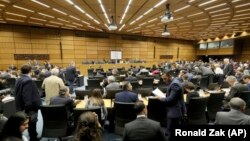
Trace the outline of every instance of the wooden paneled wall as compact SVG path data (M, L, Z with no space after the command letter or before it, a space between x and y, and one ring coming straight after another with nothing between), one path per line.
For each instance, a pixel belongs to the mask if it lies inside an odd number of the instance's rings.
M239 60L242 61L250 61L250 37L245 37L247 38L243 38L243 39L239 41L242 43L240 43L242 47L241 52L238 56Z
M19 67L28 61L26 60L14 60L14 54L49 54L51 63L54 64L65 67L72 61L76 62L78 68L84 60L95 60L110 59L110 50L118 50L122 51L122 57L125 59L141 59L145 60L150 63L158 63L166 61L170 61L168 60L160 59L160 55L172 55L174 56L172 60L177 60L177 51L179 47L179 60L192 60L196 59L196 50L195 46L192 41L180 40L175 39L153 38L149 38L145 41L122 40L122 35L110 34L109 38L96 38L76 37L73 30L67 30L47 28L32 27L26 26L12 25L0 24L0 69L6 69L11 63ZM62 59L60 53L60 41L62 46ZM40 64L45 60L39 60ZM155 59L154 56L154 47L155 49Z

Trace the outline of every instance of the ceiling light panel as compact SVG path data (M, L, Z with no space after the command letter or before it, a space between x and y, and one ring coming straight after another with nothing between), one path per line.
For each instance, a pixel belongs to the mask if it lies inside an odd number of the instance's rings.
M34 12L35 11L22 7L17 5L13 5L13 7L23 10L30 12Z
M68 14L64 12L55 8L53 8L51 9L61 14L66 15Z
M42 6L47 7L45 8L50 8L50 6L37 0L30 0L33 2Z
M204 9L207 10L208 10L220 7L226 5L228 3L222 3L220 4L206 8Z
M156 9L158 7L164 4L166 4L164 3L168 0L163 0L159 2L153 6L153 10L152 8L150 8L147 10L145 11L147 12L145 12L140 16L133 21L128 24L131 25L135 23L137 21L138 21L144 16L148 14L152 11ZM152 10L151 11L151 9L152 9Z
M218 0L205 0L207 1L198 5L199 7L207 5L216 1Z
M5 12L6 14L16 16L26 18L26 16L24 15L13 13L9 12Z
M38 14L46 17L53 18L54 18L54 16L50 16L50 15L39 12Z
M122 24L125 17L128 11L133 0L129 0L124 12L121 19L119 23Z
M102 0L98 0L99 6L100 4L101 10L102 10L105 17L108 23L109 25L110 23L110 21L107 15L106 11L102 2Z

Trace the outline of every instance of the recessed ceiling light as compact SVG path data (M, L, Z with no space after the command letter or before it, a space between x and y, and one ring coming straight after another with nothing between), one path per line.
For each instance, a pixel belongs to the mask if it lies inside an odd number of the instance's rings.
M6 14L11 15L22 17L26 18L25 17L27 16L23 15L14 13L9 12L5 12Z
M50 6L39 1L35 0L31 0L31 1L36 3L45 7L50 8Z
M216 1L217 0L211 0L207 1L198 5L199 7L202 6L209 4Z
M174 11L174 12L178 12L183 10L191 6L189 5L187 5L185 6Z

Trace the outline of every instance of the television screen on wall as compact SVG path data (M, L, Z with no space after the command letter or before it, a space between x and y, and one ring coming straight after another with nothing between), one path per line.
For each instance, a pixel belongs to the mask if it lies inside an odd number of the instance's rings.
M201 43L200 45L199 43L199 48L200 50L207 49L207 43Z
M214 49L219 48L219 44L220 46L219 41L215 41L217 42L209 42L208 45L208 49Z
M234 41L232 40L222 40L220 43L220 47L223 48L230 48L234 46Z
M120 51L111 51L110 54L110 58L116 60L122 59L122 52Z

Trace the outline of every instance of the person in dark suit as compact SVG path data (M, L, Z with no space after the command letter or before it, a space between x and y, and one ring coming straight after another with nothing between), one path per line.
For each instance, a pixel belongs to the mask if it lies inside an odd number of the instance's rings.
M247 86L242 84L238 82L235 76L228 76L226 79L226 80L229 84L231 87L231 88L228 95L226 96L225 97L223 101L223 108L225 109L229 109L229 107L228 102L234 97L238 97L240 96L240 92L244 91L248 91L248 87Z
M65 74L65 78L69 86L70 90L70 92L69 90L70 94L73 94L73 86L77 76L77 74L75 66L75 62L71 62L69 66L69 67L66 68Z
M125 125L123 137L123 141L165 141L165 137L164 134L161 129L160 123L147 118L146 116L147 114L147 109L143 102L144 101L137 101L134 106L135 111L137 115L137 118L133 121L130 122L126 124Z
M162 77L163 81L167 84L167 92L166 97L158 97L157 95L157 98L166 103L168 111L167 114L167 127L165 135L166 135L169 141L173 140L172 138L174 133L174 129L181 123L181 120L186 110L186 109L183 97L183 90L181 82L177 79L172 77L171 72L163 72Z
M183 87L186 92L187 92L186 97L186 102L185 102L187 106L189 104L190 98L195 97L199 97L199 93L195 90L195 85L191 82L187 82L183 84Z
M33 80L32 82L31 76L32 72L31 71L31 66L27 65L25 65L21 67L21 76L17 81L15 87L15 93L16 107L17 111L25 111L25 112L30 118L30 120L28 130L30 138L30 140L35 141L37 141L36 122L37 122L38 110L40 108L41 102L40 96L36 85Z
M226 77L232 75L234 75L234 72L233 65L230 63L228 58L225 58L224 61L224 65L223 72L225 76Z
M123 102L132 103L137 101L138 100L138 96L134 93L130 91L132 91L132 85L129 83L131 82L125 81L123 85L123 91L116 94L115 97L115 101L118 102Z
M225 125L250 125L250 116L245 114L244 113L246 106L246 105L245 101L240 98L236 97L235 97L231 99L229 103L231 110L228 112L217 112L214 124Z

